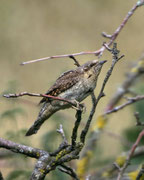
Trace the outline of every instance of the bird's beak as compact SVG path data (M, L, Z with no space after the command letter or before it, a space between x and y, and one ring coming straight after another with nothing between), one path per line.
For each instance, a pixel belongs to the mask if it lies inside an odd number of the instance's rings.
M99 61L100 65L102 65L108 61L106 60L101 61L100 62Z

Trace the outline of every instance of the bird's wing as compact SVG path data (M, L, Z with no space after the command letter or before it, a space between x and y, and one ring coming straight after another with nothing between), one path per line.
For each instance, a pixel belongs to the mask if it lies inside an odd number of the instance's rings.
M46 95L57 96L61 93L67 89L71 88L71 87L79 81L79 77L80 75L78 71L74 70L69 70L71 71L68 71L64 73L58 78L54 84L46 93ZM48 99L44 97L40 102L41 103L42 103L48 100Z

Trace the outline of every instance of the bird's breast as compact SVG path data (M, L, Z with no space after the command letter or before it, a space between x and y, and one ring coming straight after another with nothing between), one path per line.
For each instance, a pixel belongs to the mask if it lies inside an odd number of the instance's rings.
M80 102L86 98L95 88L96 87L96 83L95 78L94 80L90 74L85 74L81 79L79 82L74 85L69 89L59 95L59 97L66 99L73 100L75 99L76 100Z

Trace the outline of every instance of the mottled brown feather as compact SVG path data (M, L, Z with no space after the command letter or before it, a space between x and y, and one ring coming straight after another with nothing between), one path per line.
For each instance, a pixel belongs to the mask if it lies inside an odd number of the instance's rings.
M74 85L79 81L80 73L79 71L75 70L72 70L68 71L62 74L56 81L53 85L46 93L46 95L57 96L63 92L67 89L71 88ZM47 98L44 98L39 102L42 103L48 100Z

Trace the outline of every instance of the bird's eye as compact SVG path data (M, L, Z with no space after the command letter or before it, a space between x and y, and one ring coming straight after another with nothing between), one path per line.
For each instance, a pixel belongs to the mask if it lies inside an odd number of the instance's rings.
M90 68L88 66L86 67L84 67L84 71L86 71Z

